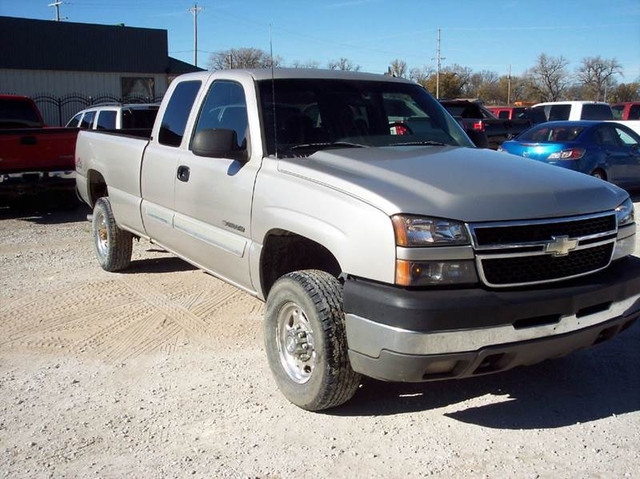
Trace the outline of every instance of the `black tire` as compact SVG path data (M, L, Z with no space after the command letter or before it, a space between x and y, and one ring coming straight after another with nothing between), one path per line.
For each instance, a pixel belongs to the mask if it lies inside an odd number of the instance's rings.
M92 233L95 253L99 263L104 270L112 272L119 271L125 269L130 265L132 253L133 241L133 235L129 232L121 229L117 226L108 197L102 197L97 200L93 209L92 228Z
M264 332L266 350L269 364L278 386L286 398L294 404L309 411L317 411L339 406L353 397L360 383L360 375L354 372L349 363L342 305L342 286L336 278L325 272L317 270L305 270L290 273L280 278L271 289L266 304Z
M591 176L602 180L607 181L607 179L606 175L604 171L600 169L595 169L591 174Z

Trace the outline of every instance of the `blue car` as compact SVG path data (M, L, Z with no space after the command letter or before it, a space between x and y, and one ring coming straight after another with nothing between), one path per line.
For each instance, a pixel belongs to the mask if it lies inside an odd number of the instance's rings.
M594 176L628 189L640 188L640 136L629 128L620 123L608 121L553 121L540 124L529 129L513 139L502 143L498 150L519 156L567 168Z

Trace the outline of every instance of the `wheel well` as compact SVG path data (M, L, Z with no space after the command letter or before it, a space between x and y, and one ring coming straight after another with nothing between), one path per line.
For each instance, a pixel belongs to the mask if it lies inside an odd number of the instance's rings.
M96 202L100 197L104 197L108 196L108 191L106 182L103 177L100 173L94 170L89 170L87 177L89 192L89 198L92 207Z
M283 275L295 271L309 269L316 269L324 271L336 277L340 276L341 268L336 258L328 249L316 242L302 236L282 230L276 230L270 232L266 237L261 255L260 270L262 289L266 298L275 281Z
M599 175L602 179L607 180L607 175L605 171L602 168L598 167L594 169L591 174L593 176Z

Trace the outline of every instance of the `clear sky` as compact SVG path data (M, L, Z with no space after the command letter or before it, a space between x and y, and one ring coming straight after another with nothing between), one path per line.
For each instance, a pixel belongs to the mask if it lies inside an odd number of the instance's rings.
M640 81L640 0L269 0L198 0L197 5L204 8L198 13L198 64L205 68L210 53L232 48L255 47L268 52L271 31L274 54L281 56L286 67L294 62L318 61L323 68L330 61L345 57L368 72L384 72L391 61L398 58L407 62L409 68L435 66L438 30L441 29L441 55L443 67L458 64L476 71L489 70L501 75L509 72L509 67L516 76L535 64L539 53L565 57L570 63L569 68L572 72L584 57L600 56L607 59L616 58L623 67L624 75L619 82ZM59 8L64 21L84 23L113 24L168 30L170 56L192 63L194 59L194 15L188 10L196 5L194 1L171 0L65 0ZM56 0L0 0L0 15L38 19L55 19L55 8L48 6Z

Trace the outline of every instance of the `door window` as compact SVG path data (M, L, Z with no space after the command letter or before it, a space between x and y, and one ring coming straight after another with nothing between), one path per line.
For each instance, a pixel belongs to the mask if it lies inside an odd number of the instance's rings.
M235 132L237 139L237 146L240 150L246 148L246 143L248 124L246 101L244 91L241 85L237 83L229 81L216 81L212 84L203 105L193 134L205 129L227 129Z
M183 138L188 118L201 85L201 81L184 81L177 85L172 94L163 116L159 134L159 143L168 146L179 147Z

